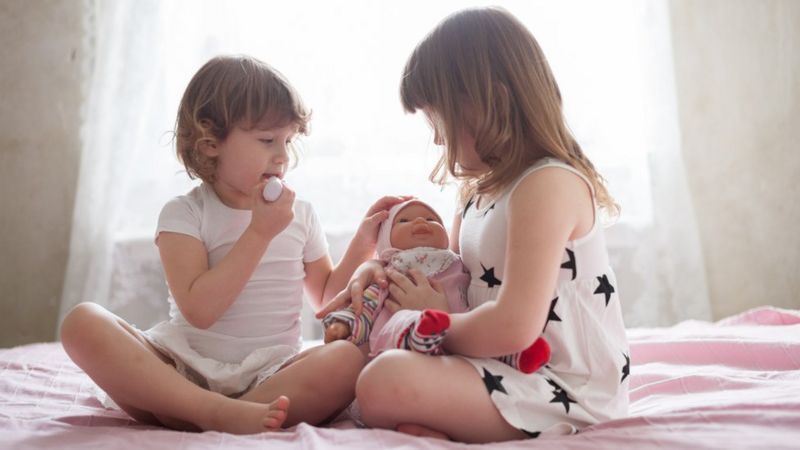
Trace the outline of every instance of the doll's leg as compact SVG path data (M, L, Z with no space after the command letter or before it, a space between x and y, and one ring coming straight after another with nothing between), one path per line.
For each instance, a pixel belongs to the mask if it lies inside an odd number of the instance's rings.
M373 284L364 291L362 302L362 310L360 314L356 315L352 308L347 308L337 311L332 312L323 319L323 325L326 329L325 336L325 342L327 343L331 341L345 338L356 345L360 345L367 341L374 322L378 306L379 292L379 288L377 284ZM348 331L344 333L336 332L335 328L343 326L344 325Z
M550 358L550 345L540 336L531 346L524 350L514 354L497 357L495 358L524 373L532 373L536 371L542 366L548 362Z
M450 325L449 314L439 310L428 309L421 312L418 318L405 329L401 334L397 344L397 348L405 349L420 353L434 355L438 355L442 354L441 345L444 339L446 332Z

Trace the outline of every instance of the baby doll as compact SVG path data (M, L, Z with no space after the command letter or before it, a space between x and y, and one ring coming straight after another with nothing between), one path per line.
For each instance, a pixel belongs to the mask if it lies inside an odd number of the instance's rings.
M430 206L420 200L412 199L394 206L379 230L376 252L380 260L397 271L406 274L413 268L421 271L429 280L438 282L447 301L450 314L465 312L468 308L466 291L470 281L470 277L458 254L449 249L449 239L441 218ZM370 356L376 356L384 350L398 348L435 355L442 354L441 343L450 324L449 314L436 309L414 310L400 310L394 313L383 307L388 291L374 284L365 290L361 313L357 315L351 307L329 313L323 321L326 343L341 339L346 339L358 345L369 342ZM496 358L526 373L532 373L548 361L550 356L549 345L540 336L534 344L522 352Z

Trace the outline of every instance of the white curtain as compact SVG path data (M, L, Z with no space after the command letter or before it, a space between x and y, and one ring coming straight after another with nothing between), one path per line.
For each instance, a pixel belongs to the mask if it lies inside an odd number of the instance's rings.
M88 29L95 60L82 138L84 143L68 265L60 316L80 301L96 301L143 328L166 317L166 291L152 234L160 208L169 198L187 191L193 185L175 159L170 132L181 92L194 72L211 56L221 53L248 53L268 62L286 75L313 110L312 135L304 140L299 166L286 178L296 191L314 204L331 241L332 255L338 255L364 212L374 199L385 194L413 194L428 200L446 217L454 212L454 187L441 190L426 179L439 153L422 118L403 114L398 97L399 75L412 47L440 20L453 11L487 2L443 1L432 2L312 1L282 2L245 1L119 0L95 3ZM622 217L607 233L628 326L664 325L688 318L709 319L710 312L701 251L682 161L673 74L668 11L665 0L606 2L494 1L516 15L532 30L550 60L563 93L568 121L586 152L604 174L623 209Z

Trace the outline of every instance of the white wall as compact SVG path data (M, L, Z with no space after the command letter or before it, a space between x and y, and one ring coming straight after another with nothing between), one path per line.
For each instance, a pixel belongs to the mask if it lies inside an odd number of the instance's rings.
M0 277L0 347L54 339L56 321L67 256L79 159L83 72L85 65L83 22L86 6L82 1L4 0L0 5L0 138Z
M800 2L792 0L673 0L671 4L674 52L683 150L702 240L713 313L719 318L759 305L767 304L791 308L800 308L800 155Z

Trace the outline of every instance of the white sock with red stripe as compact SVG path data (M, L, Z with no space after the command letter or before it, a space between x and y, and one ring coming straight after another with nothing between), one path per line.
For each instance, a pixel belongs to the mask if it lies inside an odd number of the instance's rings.
M404 331L400 338L398 348L402 348L420 353L426 354L437 355L442 353L441 346L450 323L449 315L443 311L429 309L423 311L418 320Z

